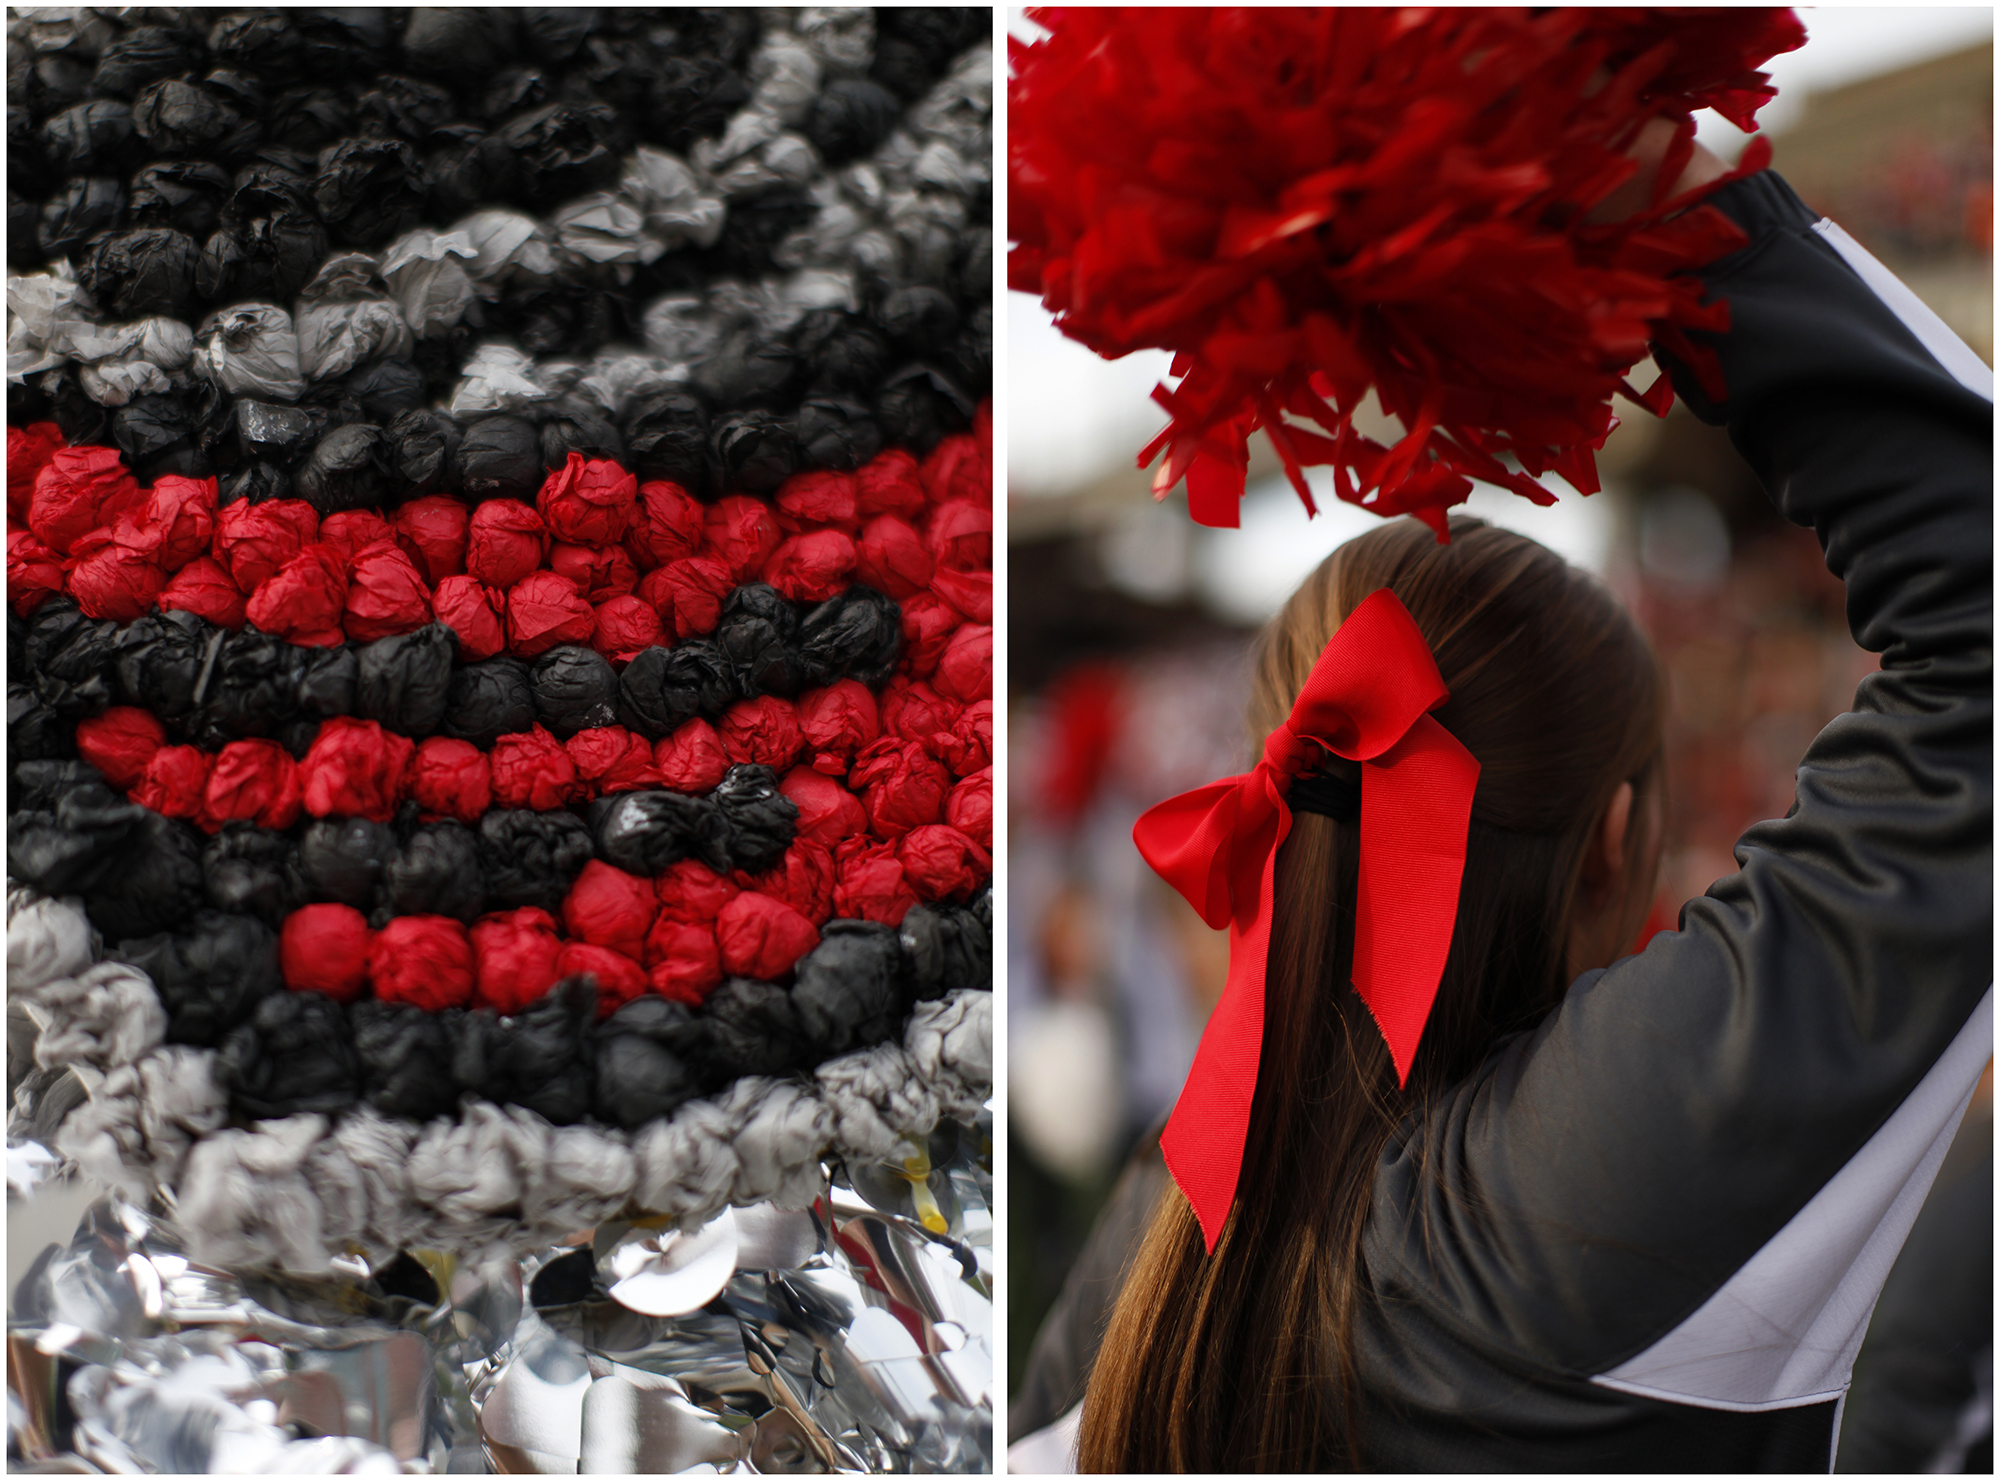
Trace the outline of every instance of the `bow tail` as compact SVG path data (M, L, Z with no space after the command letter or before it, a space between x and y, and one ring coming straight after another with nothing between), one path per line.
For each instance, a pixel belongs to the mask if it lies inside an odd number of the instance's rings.
M1353 982L1388 1043L1400 1085L1406 1083L1450 950L1466 852L1470 815L1480 767L1469 751L1430 715L1424 715L1395 747L1363 765L1360 829L1361 855L1357 897Z

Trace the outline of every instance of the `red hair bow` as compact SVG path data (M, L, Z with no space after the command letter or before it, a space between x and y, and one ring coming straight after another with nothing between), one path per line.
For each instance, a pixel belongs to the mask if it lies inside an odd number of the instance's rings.
M1207 1247L1212 1253L1235 1196L1260 1060L1276 852L1290 832L1292 815L1284 796L1293 778L1316 767L1323 751L1361 763L1360 851L1352 982L1380 1026L1402 1084L1406 1080L1446 962L1453 931L1479 763L1429 714L1449 697L1425 639L1398 598L1385 588L1358 604L1320 656L1284 724L1267 739L1263 758L1252 771L1183 794L1149 809L1134 826L1134 841L1149 865L1190 902L1210 927L1230 932L1230 966L1225 990L1204 1031L1192 1069L1161 1141L1166 1163L1200 1219Z

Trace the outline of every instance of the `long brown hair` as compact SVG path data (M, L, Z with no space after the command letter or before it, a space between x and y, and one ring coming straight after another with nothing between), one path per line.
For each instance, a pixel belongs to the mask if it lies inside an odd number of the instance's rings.
M1608 591L1531 540L1460 515L1445 546L1415 520L1396 521L1344 545L1316 570L1267 628L1258 653L1250 721L1257 741L1279 725L1344 614L1377 589L1392 589L1425 634L1452 697L1435 715L1481 762L1452 949L1406 1089L1400 1089L1383 1039L1349 982L1359 828L1315 814L1299 814L1278 858L1262 1059L1236 1206L1211 1257L1179 1189L1167 1189L1116 1306L1087 1390L1078 1461L1082 1471L1310 1471L1359 1468L1363 1419L1353 1337L1357 1303L1367 1299L1360 1252L1376 1163L1395 1127L1473 1070L1501 1035L1535 1025L1563 993L1566 937L1593 825L1625 780L1643 797L1657 789L1665 687L1652 648ZM1637 877L1643 827L1627 827L1628 876Z

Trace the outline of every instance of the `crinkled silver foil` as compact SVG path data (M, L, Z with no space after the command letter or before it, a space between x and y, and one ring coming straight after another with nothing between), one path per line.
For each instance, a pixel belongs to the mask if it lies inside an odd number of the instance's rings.
M267 1474L802 1472L979 1472L992 1470L993 1290L990 1110L974 1125L942 1121L926 1140L907 1139L882 1164L824 1164L820 1197L805 1211L762 1204L728 1210L696 1232L659 1222L608 1222L525 1258L473 1262L419 1249L377 1266L355 1253L322 1278L206 1267L189 1260L171 1208L106 1198L89 1207L67 1246L49 1245L11 1293L8 1336L9 1470ZM67 1187L60 1160L33 1140L22 1117L8 1143L10 1213Z

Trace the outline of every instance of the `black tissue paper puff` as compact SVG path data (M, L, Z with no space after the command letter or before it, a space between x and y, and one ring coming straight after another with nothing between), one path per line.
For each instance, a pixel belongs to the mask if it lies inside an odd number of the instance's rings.
M518 194L518 175L515 158L501 140L471 125L457 124L433 131L424 163L431 185L432 209L445 219L454 221L489 203L512 199Z
M320 409L271 403L245 398L236 400L232 408L238 446L244 458L268 462L276 469L285 471L287 488L292 484L292 473L315 448L324 426L324 414Z
M105 177L75 177L41 207L37 244L47 256L64 256L96 234L116 229L127 209L125 190L116 179Z
M834 396L864 396L871 393L893 364L893 352L885 333L866 317L831 307L809 311L792 329L792 345L804 363L804 371L809 391Z
M797 468L798 455L796 435L791 420L763 411L730 412L715 423L712 438L724 490L763 494L773 493Z
M155 316L188 319L195 299L196 265L201 251L188 235L168 228L141 228L109 233L95 240L77 265L78 280L101 310L115 321Z
M921 365L908 365L885 380L876 401L876 415L889 444L904 447L926 457L945 435L968 427L975 407L968 395L937 370Z
M593 1046L591 1029L595 1013L595 993L587 977L572 977L555 985L548 994L518 1014L499 1018L482 1009L466 1015L454 1062L454 1075L460 1084L497 1103L523 1106L555 1125L571 1125L585 1118L593 1108Z
M801 1028L819 1061L892 1038L903 1018L904 1002L900 949L895 929L873 922L834 920L823 927L821 942L798 961L792 998Z
M297 491L322 517L347 510L380 507L384 502L393 477L387 441L381 428L365 422L337 427L320 440L295 476Z
M396 915L447 915L469 926L486 910L484 867L477 833L457 821L442 821L415 828L405 837L388 860L382 876L379 906L370 921L378 930Z
M295 693L297 709L302 720L314 722L354 712L359 678L359 650L355 645L303 649L303 660L298 666Z
M417 152L401 139L350 139L320 151L313 193L321 218L340 244L366 250L379 248L424 221L429 183Z
M403 414L421 409L426 396L423 375L412 362L386 355L361 363L341 376L322 382L307 394L312 402L326 407L334 425L342 426L359 421L385 425ZM394 502L402 496L391 479L381 502Z
M625 426L626 443L641 481L660 479L675 482L698 500L711 501L720 495L720 466L712 444L710 419L702 403L689 393L674 391L647 398L634 406Z
M886 140L895 127L902 110L898 99L878 82L859 78L836 78L828 82L815 101L805 128L806 135L829 165L838 166L872 153Z
M785 410L796 401L802 378L800 357L786 340L765 335L751 328L727 335L714 354L694 371L694 384L715 406Z
M63 717L72 720L97 714L114 702L113 666L126 640L117 623L84 617L69 597L48 601L35 615L26 649L29 666L22 677L32 677L41 699Z
M290 498L296 496L291 475L278 464L259 459L250 461L220 476L218 487L218 506L224 506L242 499L255 504L275 499Z
M713 641L729 661L741 692L749 698L768 693L791 699L799 693L803 672L798 646L799 616L797 609L771 586L761 583L747 583L736 588L725 601Z
M991 990L992 975L990 924L982 923L975 912L963 907L918 905L907 913L897 930L909 980L917 1000L931 1000L957 989Z
M432 82L411 76L389 75L374 80L374 84L356 98L357 121L362 132L370 136L398 138L422 147L437 131L453 124L458 116L458 103L450 90Z
M84 906L94 925L110 941L179 927L205 900L201 859L204 836L189 823L146 811L123 845L114 867L83 893ZM57 819L66 822L66 807L58 806Z
M200 478L214 473L212 462L194 446L196 429L189 404L182 396L171 392L138 395L114 410L111 420L111 440L120 450L135 477L146 484L167 473Z
M883 450L882 434L871 409L861 402L826 396L810 396L803 401L793 417L800 464L804 470L856 471Z
M451 1073L455 1045L452 1029L464 1016L460 1009L434 1014L414 1004L362 999L348 1005L348 1018L358 1067L361 1097L383 1115L425 1121L452 1111L459 1091Z
M571 452L579 453L587 459L606 459L628 467L630 460L623 437L614 425L589 406L571 398L559 404L553 415L539 426L539 439L544 467L552 470L562 468Z
M632 1131L663 1117L709 1088L711 1023L675 1000L649 995L627 1003L596 1027L594 1035L595 1109L598 1120Z
M385 427L388 461L392 472L389 491L396 502L456 490L456 458L462 435L455 421L435 411L421 408L402 412Z
M603 21L602 14L594 7L561 7L541 8L529 7L512 11L513 16L520 30L520 53L548 66L559 66L572 58L587 38Z
M345 904L365 912L373 905L382 874L395 851L396 841L389 827L361 818L322 818L307 824L299 837L298 864L313 900Z
M309 901L308 885L299 863L297 841L290 836L243 821L231 821L209 840L202 854L202 867L207 900L212 907L230 913L254 915L274 928L281 927L285 917Z
M438 730L445 717L454 667L455 639L449 626L434 622L409 633L380 639L360 646L353 714L376 721L391 731L420 740Z
M568 812L494 809L482 816L478 830L490 911L533 906L560 917L562 902L579 872L593 858L592 832L583 820Z
M403 28L401 42L404 64L422 76L438 78L456 87L476 83L513 58L516 42L514 11L498 8L413 8Z
M122 175L128 172L134 155L135 130L131 109L124 103L108 99L96 99L75 104L49 117L40 130L43 160L53 176L103 174Z
M780 985L736 976L725 980L703 1003L703 1015L710 1021L710 1073L724 1084L744 1075L787 1076L811 1066L813 1047L802 1027L792 993Z
M235 188L231 176L224 169L208 161L166 161L145 166L132 176L128 193L127 216L133 226L176 229L197 242L205 242L220 226L223 207Z
M895 670L901 650L901 613L899 605L882 593L858 585L812 609L801 624L798 647L806 684L815 687L830 684L841 678L853 677L872 689L881 686Z
M337 1001L319 992L287 991L266 995L258 1001L248 1021L233 1028L222 1041L217 1065L219 1083L228 1091L234 1110L250 1120L264 1120L305 1113L332 1114L354 1103L359 1087L359 1067L345 1012Z
M147 819L147 810L116 795L92 771L91 778L61 793L51 804L38 808L17 806L7 821L8 877L54 897L99 889L123 870L131 848Z
M6 799L12 811L51 813L68 793L79 788L104 785L102 775L89 763L72 758L10 758L11 783Z
M730 868L726 822L712 799L664 791L642 791L617 794L597 800L590 810L596 856L633 876L654 877L682 858L696 857L723 873Z
M988 13L969 7L885 7L876 11L876 45L869 76L909 103L916 103L946 74L957 55L985 35Z
M156 157L177 158L195 157L229 164L243 158L256 149L262 131L257 121L245 119L223 96L196 83L170 78L149 84L134 97L131 114L134 129Z
M208 29L208 48L215 58L277 82L293 81L300 75L303 64L301 34L293 20L293 12L282 10L225 11Z
M144 24L127 31L105 45L99 53L91 82L91 92L100 97L130 98L142 88L160 79L189 75L200 67L205 57L197 37L181 29Z
M72 445L110 445L111 408L96 403L83 388L75 365L66 365L51 370L37 378L39 391L49 402L48 412L36 420L55 420L66 441Z
M619 124L615 111L599 103L555 103L516 116L494 131L497 141L516 158L521 203L540 213L595 190L610 188L615 183L620 165L617 143Z
M490 749L499 736L529 731L537 720L535 688L526 665L512 658L500 657L459 666L453 671L448 688L446 710L441 726L444 735L468 741L483 750Z
M961 315L952 297L938 288L921 284L902 286L890 292L876 309L875 318L901 354L910 358L925 359L943 354L951 344L960 327Z
M300 190L274 184L268 188L239 188L226 208L224 224L201 245L195 280L200 296L213 304L249 299L291 302L315 274L330 250L327 231Z
M233 739L272 736L297 717L297 682L304 669L300 648L277 637L248 627L224 638L203 690L203 707L193 722L193 740L207 749L218 750Z
M707 639L695 639L677 645L670 650L664 669L664 685L685 697L677 703L693 703L695 713L712 718L718 716L742 695L729 660L717 645Z
M794 186L779 186L731 199L723 230L715 246L702 254L704 262L718 275L760 279L776 270L773 249L788 236L811 224L819 208L807 192Z
M727 851L732 867L755 873L777 866L795 836L799 808L779 790L777 774L769 767L740 763L731 767L710 797L725 820Z
M616 724L620 680L607 659L593 649L577 645L560 645L536 658L530 668L537 718L555 737L565 740L583 730Z
M462 434L455 461L457 483L468 501L476 503L493 498L509 498L532 503L545 477L536 427L524 418L502 415L487 417L468 426Z
M666 55L659 60L657 85L650 98L652 115L647 122L647 137L678 154L689 154L699 140L721 135L731 116L749 100L750 92L742 77L728 63L706 55Z
M177 611L152 613L127 626L119 643L115 674L122 702L148 710L168 728L170 738L181 733L195 714L200 683L212 652L219 652L227 636L225 630L210 625L191 613Z
M669 671L674 650L656 644L642 650L626 664L619 676L618 722L647 739L658 741L701 712L696 693L688 685L670 682Z
M40 700L31 685L10 679L7 688L8 756L26 760L61 759L74 752L73 724L64 720Z
M178 932L164 932L122 941L109 955L139 968L149 976L168 1016L167 1042L216 1047L233 1027L249 1018L263 998L283 993L277 933L254 917L202 909L188 922L177 922Z

